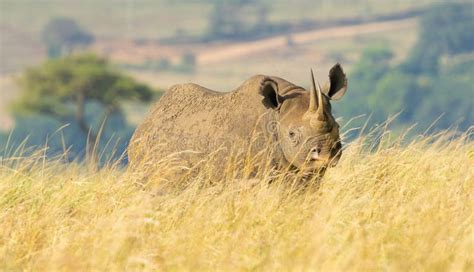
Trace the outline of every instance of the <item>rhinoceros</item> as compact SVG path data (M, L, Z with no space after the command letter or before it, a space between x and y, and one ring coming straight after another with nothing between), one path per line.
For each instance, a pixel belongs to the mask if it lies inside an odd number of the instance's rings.
M332 114L330 100L338 100L345 94L348 82L341 65L336 63L329 71L329 80L322 88L315 80L311 69L311 89L307 90L279 77L260 75L253 76L232 92L217 92L192 83L181 84L171 87L151 109L150 113L138 127L132 137L128 151L129 161L132 167L140 161L148 160L148 167L153 167L153 161L158 161L171 154L183 154L183 162L191 165L216 150L220 150L224 162L231 148L236 146L248 152L257 153L267 149L273 149L273 165L278 168L291 167L297 171L314 172L320 173L328 167L336 165L341 155L341 143L338 124Z

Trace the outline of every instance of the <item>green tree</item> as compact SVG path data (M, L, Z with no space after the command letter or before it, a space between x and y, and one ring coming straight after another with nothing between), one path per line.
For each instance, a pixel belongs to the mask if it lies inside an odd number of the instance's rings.
M351 91L336 109L347 119L365 113L373 113L370 126L375 122L384 121L390 115L401 112L400 116L395 121L398 127L408 124L419 123L418 131L422 131L442 115L432 129L456 128L462 130L467 130L474 122L473 88L474 84L474 40L473 29L474 15L471 4L443 4L435 5L422 16L418 42L412 49L408 57L402 64L392 65L392 54L386 45L373 45L364 51L361 58L350 73L349 78Z
M42 38L47 47L49 57L57 57L68 54L75 50L76 48L85 47L92 43L94 39L93 35L81 28L74 20L68 18L60 17L53 19L46 24L42 32Z
M375 102L369 102L368 96L369 98L375 91L377 83L390 69L390 62L394 54L383 44L377 44L364 49L360 60L355 66L349 76L350 88L350 92L347 93L347 98L341 100L341 105L337 107L337 114L344 116L344 119L350 119L352 116L374 112L373 103Z
M437 74L439 69L439 59L444 55L452 55L461 53L472 52L474 48L474 14L472 4L449 3L451 4L444 4L436 5L422 16L420 23L420 34L419 39L410 56L407 62L404 66L407 71L418 74L423 73L428 73Z
M414 114L413 120L428 120L432 121L443 114L442 118L438 121L437 126L443 128L456 127L462 130L466 130L474 124L474 60L466 60L453 66L436 77L428 78L424 84L426 86L420 86L419 92L423 94Z
M398 69L395 69L384 76L374 84L374 90L367 99L369 107L374 110L374 117L376 121L381 122L388 116L400 113L400 115L397 121L403 123L410 122L414 112L420 103L420 93L417 85L416 78L404 73Z
M105 123L106 117L110 115L121 111L122 102L130 100L149 101L152 97L153 91L145 85L137 83L132 79L122 74L109 65L106 60L91 54L82 54L78 55L71 55L60 59L50 60L38 67L26 70L19 80L19 85L21 89L21 96L12 109L17 113L28 113L49 115L63 122L69 122L72 118L90 143L96 143L98 130L93 128L93 124L87 122L85 109L88 102L99 103L105 109L103 118L95 118Z

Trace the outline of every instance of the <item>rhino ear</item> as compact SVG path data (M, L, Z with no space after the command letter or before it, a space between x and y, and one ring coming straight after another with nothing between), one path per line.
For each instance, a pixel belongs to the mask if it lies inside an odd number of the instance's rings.
M339 100L345 93L347 89L348 81L344 72L340 64L338 63L332 67L329 72L329 86L325 86L325 87L323 91L330 99L335 100Z
M264 107L271 108L277 110L281 107L282 98L278 93L278 84L272 79L267 77L262 80L260 87L259 93L263 96L262 103L266 106Z

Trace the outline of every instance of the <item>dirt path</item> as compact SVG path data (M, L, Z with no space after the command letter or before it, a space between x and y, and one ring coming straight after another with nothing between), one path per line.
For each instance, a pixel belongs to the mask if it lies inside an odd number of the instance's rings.
M356 25L330 28L318 30L296 33L291 35L291 41L295 44L301 44L321 40L351 37L363 34L367 34L388 31L411 28L416 26L417 19L412 18L408 19L398 20L383 22L379 22ZM243 57L252 54L264 51L282 48L288 46L288 35L282 35L274 37L251 42L233 43L232 45L212 46L208 49L202 51L197 54L197 61L199 65L204 65L221 62Z

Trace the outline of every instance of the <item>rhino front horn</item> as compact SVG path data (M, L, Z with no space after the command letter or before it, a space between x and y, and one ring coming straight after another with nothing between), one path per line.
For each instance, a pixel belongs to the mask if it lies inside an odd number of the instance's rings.
M325 120L324 111L323 95L321 89L320 85L315 83L314 75L312 69L311 70L311 77L312 85L310 91L310 103L308 111L309 113L316 114L318 120L322 121Z

